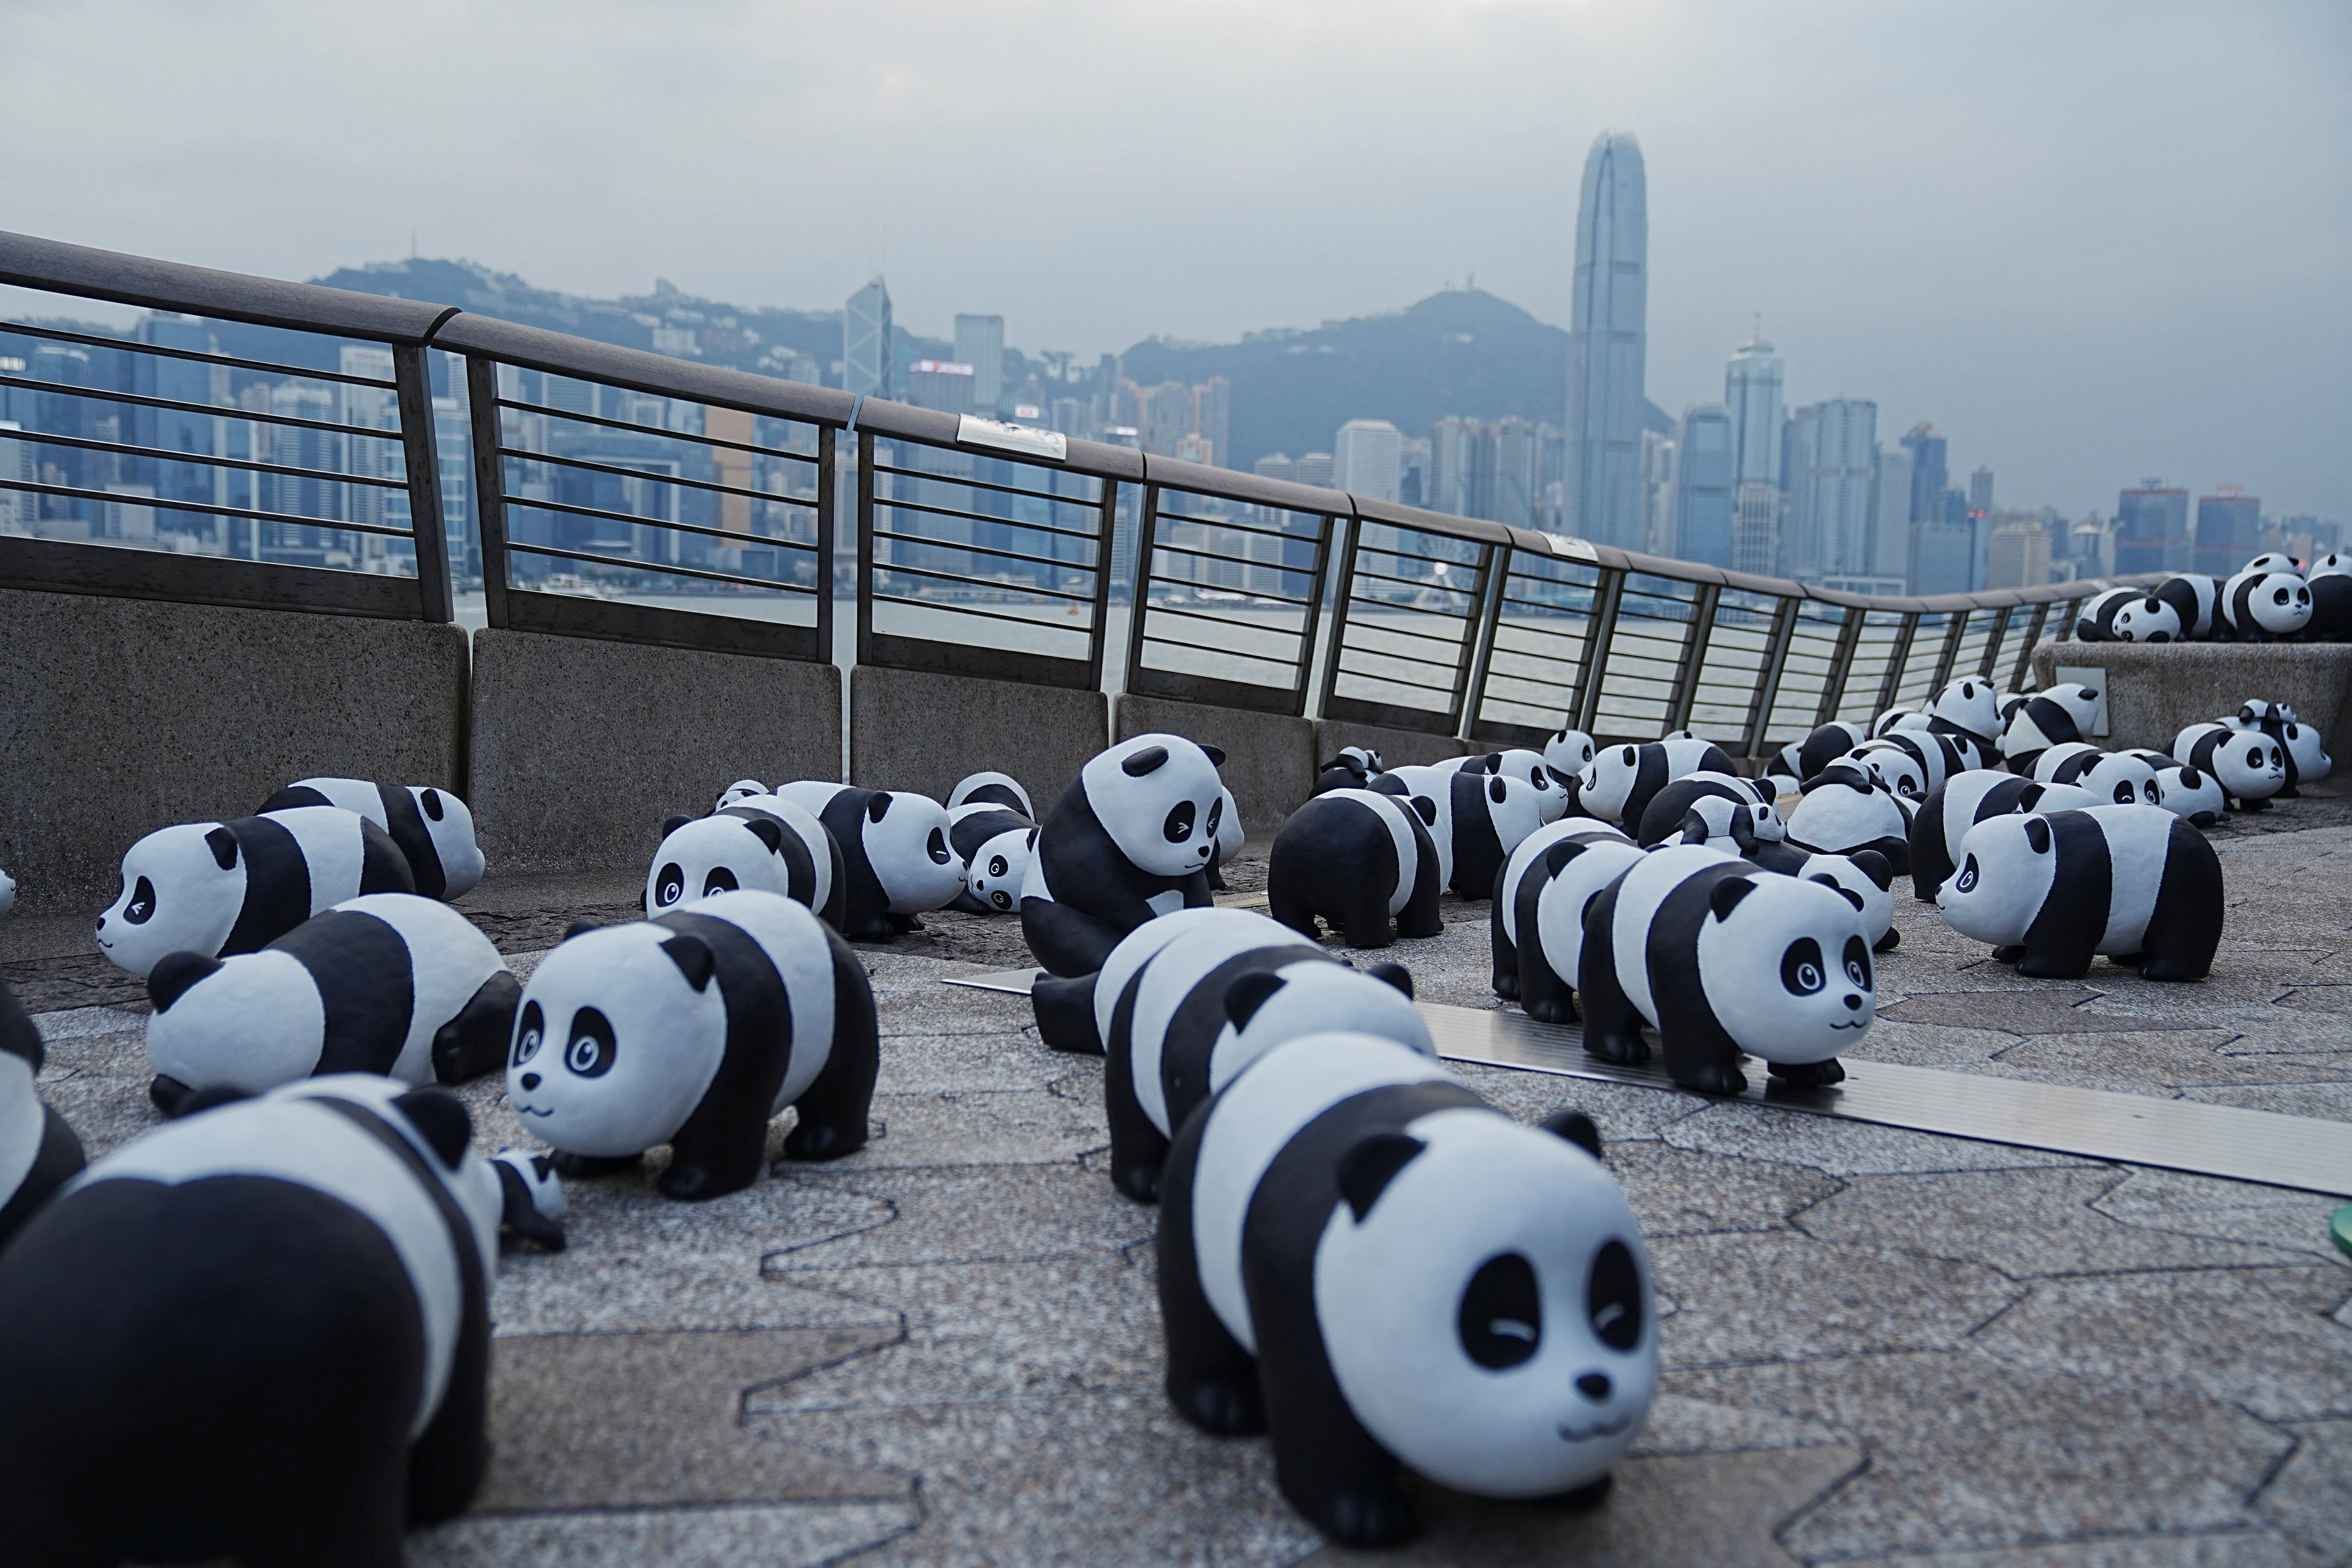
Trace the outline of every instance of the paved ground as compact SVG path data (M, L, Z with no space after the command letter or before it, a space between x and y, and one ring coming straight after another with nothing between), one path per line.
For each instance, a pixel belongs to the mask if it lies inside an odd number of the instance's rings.
M2352 1270L2326 1242L2327 1198L1579 1080L1467 1068L1462 1077L1523 1118L1577 1103L1596 1115L1648 1236L1664 1299L1664 1393L1610 1504L1588 1517L1426 1494L1435 1529L1395 1563L1818 1563L2024 1568L2352 1563ZM570 1251L509 1256L498 1288L497 1468L473 1515L413 1540L418 1564L728 1564L1335 1561L1275 1494L1264 1442L1202 1438L1165 1408L1151 1274L1152 1211L1119 1199L1103 1175L1099 1067L1041 1049L1023 1000L940 984L944 974L1019 961L1013 922L947 916L893 948L866 948L887 1037L875 1143L833 1167L778 1166L757 1188L704 1206L666 1203L639 1174L572 1184ZM2020 981L1906 898L1865 1057L2340 1119L2352 1115L2352 826L2342 802L2314 800L2217 833L2232 900L2222 963L2204 985L2160 987L2103 963L2083 983ZM79 966L71 934L0 926L0 963L38 1008L53 1050L43 1089L99 1152L148 1128L135 989ZM524 968L572 916L629 913L633 879L488 889L467 904ZM1397 948L1427 1000L1487 1007L1485 905L1448 904L1445 936ZM485 1148L527 1142L490 1081L467 1089Z

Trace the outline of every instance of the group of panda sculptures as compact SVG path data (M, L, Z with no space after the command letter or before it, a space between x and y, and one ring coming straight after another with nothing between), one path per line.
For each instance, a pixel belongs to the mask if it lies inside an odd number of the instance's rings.
M2210 640L2264 642L2281 640L2343 641L2352 637L2352 552L2331 552L2314 562L2306 573L2291 555L2265 552L2225 580L2195 574L2171 575L2153 587L2109 588L2084 603L2074 628L2078 640L2160 644Z

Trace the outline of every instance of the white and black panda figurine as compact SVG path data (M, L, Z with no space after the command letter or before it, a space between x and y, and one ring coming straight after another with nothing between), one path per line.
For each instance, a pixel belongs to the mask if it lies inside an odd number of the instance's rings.
M528 1208L551 1222L562 1220L568 1207L567 1198L551 1155L520 1148L504 1150L491 1159L491 1168L505 1195L505 1211L511 1215ZM547 1250L562 1251L566 1243L560 1229L550 1236L533 1237Z
M1871 773L1882 787L1916 804L1933 787L1921 747L1903 744L1895 738L1882 738L1867 742L1852 751L1844 760L1858 763Z
M1221 788L1221 821L1207 873L1209 884L1213 891L1227 891L1227 885L1222 875L1222 866L1237 858L1245 842L1245 833L1241 819L1238 805L1229 788Z
M216 958L193 952L167 954L146 977L153 1007L144 1031L152 1100L166 1115L174 1114L193 1091L223 1088L252 1095L302 1078L346 1072L374 1073L413 1086L461 1083L498 1068L507 1054L521 986L488 938L446 904L410 893L365 894L314 917L257 952Z
M1595 756L1595 743L1590 735L1579 730L1564 727L1544 742L1542 753L1546 765L1562 782L1574 778Z
M1514 967L1509 994L1532 1019L1560 1025L1575 1020L1573 989L1578 981L1587 912L1603 890L1644 858L1644 852L1623 837L1598 834L1563 838L1549 845L1512 890L1517 940L1509 955ZM1498 977L1504 959L1498 944L1496 960Z
M453 900L474 889L485 872L485 858L478 847L469 806L454 794L436 788L392 785L353 779L319 777L300 780L278 791L257 809L264 815L302 806L332 805L357 812L388 833L409 863L419 895Z
M0 868L0 917L4 917L13 909L16 889L16 880L4 870Z
M1318 918L1356 949L1384 947L1398 937L1426 938L1441 934L1442 857L1433 830L1438 809L1427 795L1409 799L1376 790L1338 790L1314 795L1283 823L1268 853L1267 907L1270 917L1312 941L1319 939Z
M819 819L803 806L771 793L740 797L706 817L671 816L648 869L643 905L648 917L663 914L698 899L726 891L754 889L784 895L809 907L837 931L845 920L848 881L841 846Z
M1157 1278L1168 1352L1166 1387L1180 1415L1211 1434L1271 1433L1277 1487L1307 1521L1343 1546L1375 1547L1406 1540L1418 1525L1400 1468L1471 1495L1597 1504L1645 1417L1657 1384L1657 1333L1649 1262L1633 1211L1598 1158L1600 1138L1588 1117L1563 1111L1533 1127L1512 1122L1412 1048L1370 1037L1319 1033L1281 1044L1192 1116L1175 1141L1164 1173Z
M411 865L384 829L355 812L334 806L305 806L226 822L184 824L158 830L136 841L121 861L121 892L97 923L97 943L110 962L143 978L166 953L187 952L211 956L256 952L320 912L363 893L416 891Z
M2256 731L2280 743L2285 765L2286 784L2278 792L2278 798L2298 797L2300 783L2323 778L2332 768L2332 761L2324 751L2317 731L2300 724L2293 707L2259 699L2243 703L2234 718L2223 721L2241 730Z
M716 813L741 800L770 794L769 787L759 780L746 777L734 782L722 790L713 805L712 812Z
M1808 851L1850 855L1864 848L1883 855L1897 875L1909 873L1908 836L1916 804L1885 788L1860 761L1844 760L1832 763L1801 786L1802 799L1785 819L1784 839Z
M1656 847L1681 830L1692 812L1696 811L1717 831L1727 831L1731 816L1744 816L1759 837L1777 840L1784 836L1785 828L1775 804L1777 797L1770 784L1708 770L1675 780L1652 796L1633 837L1643 848Z
M2240 571L2297 575L2303 575L2301 565L2292 555L2279 552L2270 552L2258 554L2248 561Z
M1557 821L1568 813L1571 803L1567 775L1554 774L1541 753L1526 748L1515 748L1462 759L1441 766L1502 775L1527 784L1535 795L1543 822Z
M2150 592L2152 595L2173 609L2180 628L2177 640L2196 641L2210 640L2217 633L2221 584L2213 577L2200 574L2183 574L2166 577Z
M1573 807L1588 815L1637 830L1652 797L1673 781L1704 771L1732 776L1737 772L1727 754L1714 743L1694 739L1678 739L1637 745L1624 744L1603 748L1579 775Z
M2209 974L2223 927L2223 881L2219 858L2210 844L2189 823L2159 807L2134 804L1989 819L1972 827L1959 844L1960 868L1938 892L1937 903L1947 921L1963 935L1993 944L1995 960L2014 964L2021 976L2079 979L2095 954L2105 954L2152 981L2196 981Z
M32 1219L0 1258L0 1503L9 1563L29 1568L138 1560L394 1568L406 1528L452 1518L470 1502L488 1460L489 1291L503 1224L551 1246L562 1233L525 1204L516 1210L485 1158L469 1148L470 1118L451 1094L355 1073L306 1080L169 1123L101 1160Z
M2042 784L2000 770L1978 769L1957 773L1931 793L1913 818L1907 839L1910 874L1917 900L1932 902L1939 886L1956 868L1955 849L1969 827L1990 816L2033 811L2045 792Z
M2265 735L2214 721L2188 726L2176 737L2168 754L2192 768L2217 780L2240 811L2269 810L2271 800L2285 786L2286 757L2284 745Z
M2066 683L2022 698L2001 733L1999 748L2002 763L2019 775L2032 776L2035 763L2043 751L2064 742L2088 741L2095 722L2100 693L2078 683Z
M1871 738L1864 726L1845 721L1832 721L1816 728L1796 745L1794 778L1800 783L1818 775L1829 763L1846 755Z
M1927 727L1932 719L1918 726L1894 731L1858 748L1856 752L1893 749L1907 752L1916 764L1922 782L1921 797L1955 773L1985 767L1988 753L1971 735L1956 731L1938 731Z
M1843 1079L1836 1054L1860 1042L1875 1015L1871 945L1856 900L1841 889L1765 870L1704 845L1655 850L1602 893L1588 913L1578 981L1587 1052L1618 1064L1645 1060L1651 1050L1639 1033L1645 1023L1657 1030L1667 1074L1679 1085L1709 1094L1738 1094L1747 1087L1738 1063L1743 1051L1767 1060L1772 1076L1796 1087L1821 1087Z
M1371 791L1402 799L1424 799L1435 805L1435 817L1428 824L1438 851L1440 873L1445 886L1467 900L1491 898L1496 878L1513 847L1547 821L1541 796L1533 785L1510 775L1468 768L1406 766L1388 771L1371 784Z
M950 808L950 846L965 870L965 888L953 903L955 908L972 913L1009 913L1015 910L1038 826L1024 814L994 803L975 800Z
M2181 621L2179 610L2147 588L2110 588L2092 596L2081 608L2075 626L2076 639L2087 642L2116 641L2162 644L2181 639Z
M2073 784L2088 792L2101 804L2161 804L2159 788L2154 769L2143 760L2126 752L2108 752L2086 742L2068 742L2047 749L2037 760L2032 775L2038 783Z
M981 772L967 776L959 782L950 793L946 805L950 813L966 805L987 804L1013 812L1034 821L1035 815L1028 792L1018 781L1008 774L995 772Z
M792 1105L799 1119L782 1146L788 1160L835 1160L865 1145L878 1062L877 1026L869 980L850 948L803 905L776 894L751 890L719 894L646 922L577 930L541 959L522 994L508 1069L508 1096L526 1129L558 1150L557 1170L583 1177L636 1166L646 1151L667 1142L672 1158L656 1186L678 1200L711 1199L752 1184L762 1173L769 1121Z
M2339 569L2321 574L2316 568L2306 583L2312 597L2312 612L2303 636L2312 640L2337 642L2352 639L2352 572ZM2352 556L2323 558L2329 561L2352 560Z
M920 913L947 907L964 889L964 868L950 848L948 810L931 798L912 793L872 791L824 781L803 781L780 786L774 794L815 816L839 845L845 878L841 932L854 941L889 941L898 933L921 929Z
M4 979L0 981L0 1249L51 1194L84 1168L84 1154L80 1143L64 1119L40 1100L34 1086L46 1059L41 1036Z
M1736 816L1720 826L1696 814L1676 838L1680 843L1718 848L1767 870L1811 880L1843 892L1862 914L1865 934L1874 953L1892 951L1900 944L1901 933L1894 928L1893 868L1882 854L1864 848L1849 855L1814 852L1757 835L1749 819Z
M2219 601L2219 619L2229 638L2235 641L2263 642L2289 637L2303 631L2312 617L2312 595L2303 577L2291 572L2248 570L2236 574L2223 584Z
M2229 798L2219 779L2159 751L2138 749L2127 752L2148 765L2158 779L2158 804L2199 827L2210 827L2226 819ZM2080 804L2105 804L2094 801Z
M1491 984L1497 996L1515 1001L1520 996L1521 959L1518 947L1520 927L1519 899L1532 884L1539 884L1549 873L1543 868L1549 850L1559 843L1605 840L1629 845L1633 842L1619 827L1590 817L1570 816L1549 824L1526 837L1511 853L1498 877L1489 912L1490 947L1493 960Z
M2315 558L2305 574L2306 581L2315 581L2326 576L2352 574L2352 552L2330 551Z
M1346 746L1320 765L1311 794L1319 795L1334 790L1364 788L1383 771L1381 756L1375 749Z
M1173 734L1150 733L1121 742L1090 758L1042 822L1020 898L1024 935L1036 962L1053 974L1073 977L1097 972L1120 938L1151 918L1212 903L1206 875L1223 825L1225 792L1218 773L1224 752Z
M1927 710L1927 731L1956 740L1964 740L1972 744L1979 760L1971 765L1985 766L1997 752L1997 742L2006 721L2000 710L1999 691L1992 680L1983 676L1969 676L1949 681L1933 696Z

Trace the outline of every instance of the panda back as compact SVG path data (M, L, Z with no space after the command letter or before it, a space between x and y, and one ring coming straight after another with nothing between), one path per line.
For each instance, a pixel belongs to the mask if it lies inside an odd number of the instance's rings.
M1620 984L1642 1016L1654 1025L1657 1017L1647 958L1651 931L1663 907L1681 884L1718 866L1745 863L1727 860L1722 852L1702 846L1681 846L1653 850L1627 871L1620 883L1611 934L1612 947Z
M373 911L337 908L314 917L269 946L301 964L319 997L324 1025L315 1073L365 1072L395 1077L414 1085L432 1081L429 1030L420 1047L415 1038L418 1016L415 967L408 939L400 930Z
M797 839L808 861L806 902L812 910L824 910L831 901L835 868L841 851L830 830L821 822L815 810L775 794L739 798L721 812L744 816L755 812L773 819L788 831L788 838ZM800 897L802 868L788 845L783 854L791 871L795 897Z
M434 1036L463 1009L487 981L508 966L491 941L461 914L441 901L419 894L367 894L335 906L329 915L354 914L375 920L399 939L410 979L411 997L405 1042L394 1067L370 1068L419 1086L435 1080L431 1054ZM313 967L322 998L329 994L330 981ZM322 1058L320 1072L342 1070ZM327 1016L332 1021L335 1008L330 1005ZM388 946L383 951L387 963L392 957Z
M1333 963L1326 953L1285 928L1280 938L1262 940L1236 952L1224 950L1223 932L1213 928L1164 950L1145 972L1134 1011L1129 1060L1134 1091L1140 1106L1163 1135L1173 1136L1185 1112L1207 1098L1215 1079L1217 1047L1234 1033L1224 1005L1225 991L1244 973L1276 971L1301 962ZM1201 968L1215 952L1223 952L1213 964Z
M1217 924L1234 915L1252 916L1252 911L1210 907L1181 910L1146 921L1126 935L1111 949L1095 980L1094 997L1097 1038L1108 1043L1112 1037L1114 1013L1120 996L1156 954L1170 944L1206 926ZM1034 879L1040 858L1032 856L1030 875Z
M1395 886L1390 891L1388 913L1392 917L1408 903L1417 885L1418 854L1413 823L1406 816L1413 808L1401 796L1367 788L1331 791L1324 797L1344 801L1353 807L1370 812L1389 834L1395 849L1397 871Z
M975 803L950 808L950 845L958 860L968 867L979 849L991 840L1008 833L1025 833L1035 825L1018 813L992 804Z
M1605 839L1631 843L1620 830L1597 819L1570 816L1545 825L1521 841L1506 862L1499 896L1505 933L1515 944L1518 940L1516 901L1522 883L1529 874L1541 874L1536 870L1538 861L1559 842Z

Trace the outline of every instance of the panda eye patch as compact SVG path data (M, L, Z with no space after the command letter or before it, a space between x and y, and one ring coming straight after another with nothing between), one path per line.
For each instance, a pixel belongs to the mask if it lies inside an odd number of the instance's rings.
M1826 982L1821 948L1813 938L1800 938L1786 950L1780 968L1781 980L1785 988L1794 995L1810 995L1822 990Z
M132 889L131 900L123 910L123 918L131 924L143 924L152 917L156 908L156 893L148 877L141 876Z
M564 1066L574 1075L584 1078L599 1077L609 1071L617 1058L617 1045L611 1024L598 1009L583 1008L574 1016L571 1032L572 1037L564 1051Z
M1624 1243L1612 1239L1597 1251L1588 1286L1588 1310L1594 1332L1605 1345L1622 1352L1631 1352L1640 1344L1643 1331L1640 1275L1631 1250Z
M986 873L994 878L1003 878L1009 873L1009 864L1003 855L991 856Z
M2263 752L2260 747L2251 748L2247 755L2247 762L2250 766L2260 767L2263 765L2264 760Z
M1207 832L1213 837L1218 831L1223 816L1223 801L1222 796L1216 801L1212 803L1206 821Z
M656 878L656 902L662 905L675 904L683 894L684 876L681 867L676 863L669 863L663 866Z
M927 842L927 852L934 863L945 865L951 859L943 831L935 826L929 833Z
M1171 843L1182 843L1191 838L1195 820L1195 811L1192 801L1182 801L1171 810L1163 825L1163 837Z
M1843 958L1847 978L1857 988L1866 991L1873 987L1868 948L1859 937L1849 939L1844 950Z
M737 890L740 885L732 871L724 867L712 868L707 878L703 891L705 897L723 891Z
M543 1013L538 1002L532 1002L524 1008L520 1017L511 1056L512 1064L519 1067L532 1058L540 1049L543 1037Z
M1536 1354L1541 1337L1541 1301L1536 1273L1530 1262L1518 1253L1509 1251L1487 1259L1474 1274L1465 1290L1458 1314L1458 1333L1465 1351L1476 1364L1490 1370L1502 1370L1523 1363Z

